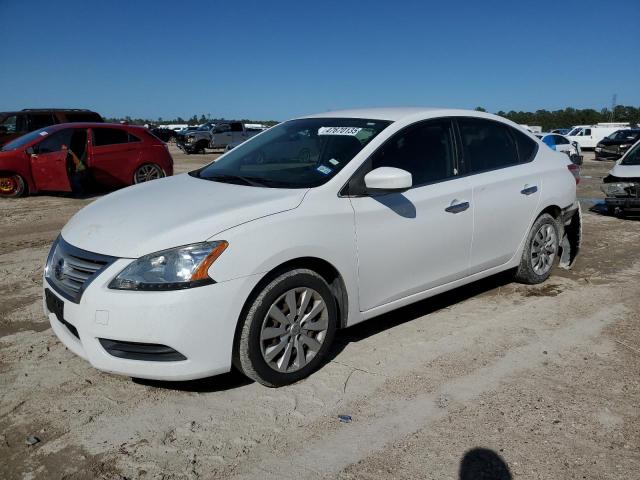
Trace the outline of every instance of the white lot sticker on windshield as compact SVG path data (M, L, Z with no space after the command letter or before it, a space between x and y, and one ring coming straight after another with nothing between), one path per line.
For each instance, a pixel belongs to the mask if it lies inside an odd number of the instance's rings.
M329 163L330 163L335 166L339 164L340 162L337 160L333 158L332 157L329 161Z
M39 135L44 136L48 135L48 132L44 131L42 133L41 131Z
M318 131L318 135L339 135L354 136L358 134L362 129L357 127L320 127Z
M326 175L330 174L332 171L332 169L323 165L321 165L317 167L317 171L318 171Z

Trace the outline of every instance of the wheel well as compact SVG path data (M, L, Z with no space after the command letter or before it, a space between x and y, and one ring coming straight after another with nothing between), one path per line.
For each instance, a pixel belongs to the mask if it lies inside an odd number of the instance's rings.
M302 257L287 261L268 272L254 288L248 297L242 312L244 314L250 303L268 283L281 274L294 269L303 268L311 270L320 275L327 283L336 301L338 312L339 323L338 328L342 328L346 326L348 314L348 297L345 283L342 277L336 268L330 263L325 260L315 257Z
M546 207L543 211L542 210L538 216L538 217L546 213L547 214L551 215L553 218L558 219L560 218L562 212L561 208L555 205L553 205Z

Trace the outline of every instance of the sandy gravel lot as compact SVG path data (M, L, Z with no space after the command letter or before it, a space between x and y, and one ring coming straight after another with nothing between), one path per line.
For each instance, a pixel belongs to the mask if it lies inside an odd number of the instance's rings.
M569 272L559 270L541 287L513 284L507 275L491 278L340 332L330 362L308 380L285 388L267 389L234 373L190 383L145 382L101 373L63 347L50 329L41 307L41 271L49 247L63 225L76 211L93 200L48 195L0 203L0 479L211 479L215 478L342 479L467 479L472 478L565 479L640 479L640 221L608 217L590 209L602 195L597 187L611 164L586 160L579 192L584 210L584 249L575 268ZM480 477L473 460L481 456L474 448L486 449L503 460L502 476ZM177 170L181 173L215 158L213 154L185 156L174 150ZM29 447L24 440L32 434L41 441ZM352 423L340 423L340 414L352 415Z

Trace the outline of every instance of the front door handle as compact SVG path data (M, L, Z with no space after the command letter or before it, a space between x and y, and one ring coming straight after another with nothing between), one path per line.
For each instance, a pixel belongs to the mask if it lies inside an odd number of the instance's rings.
M450 213L454 213L454 214L462 212L468 209L470 205L469 202L454 203L457 201L455 199L450 206L446 208L445 209L446 212Z
M538 191L538 187L536 186L531 186L525 185L525 187L520 193L524 195L530 195L537 192Z

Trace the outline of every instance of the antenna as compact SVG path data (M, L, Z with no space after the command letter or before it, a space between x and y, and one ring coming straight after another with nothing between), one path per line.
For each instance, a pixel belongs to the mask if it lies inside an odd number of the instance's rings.
M613 122L614 120L614 113L616 105L617 99L617 94L614 93L612 97L611 109L610 114L610 120L608 121Z

